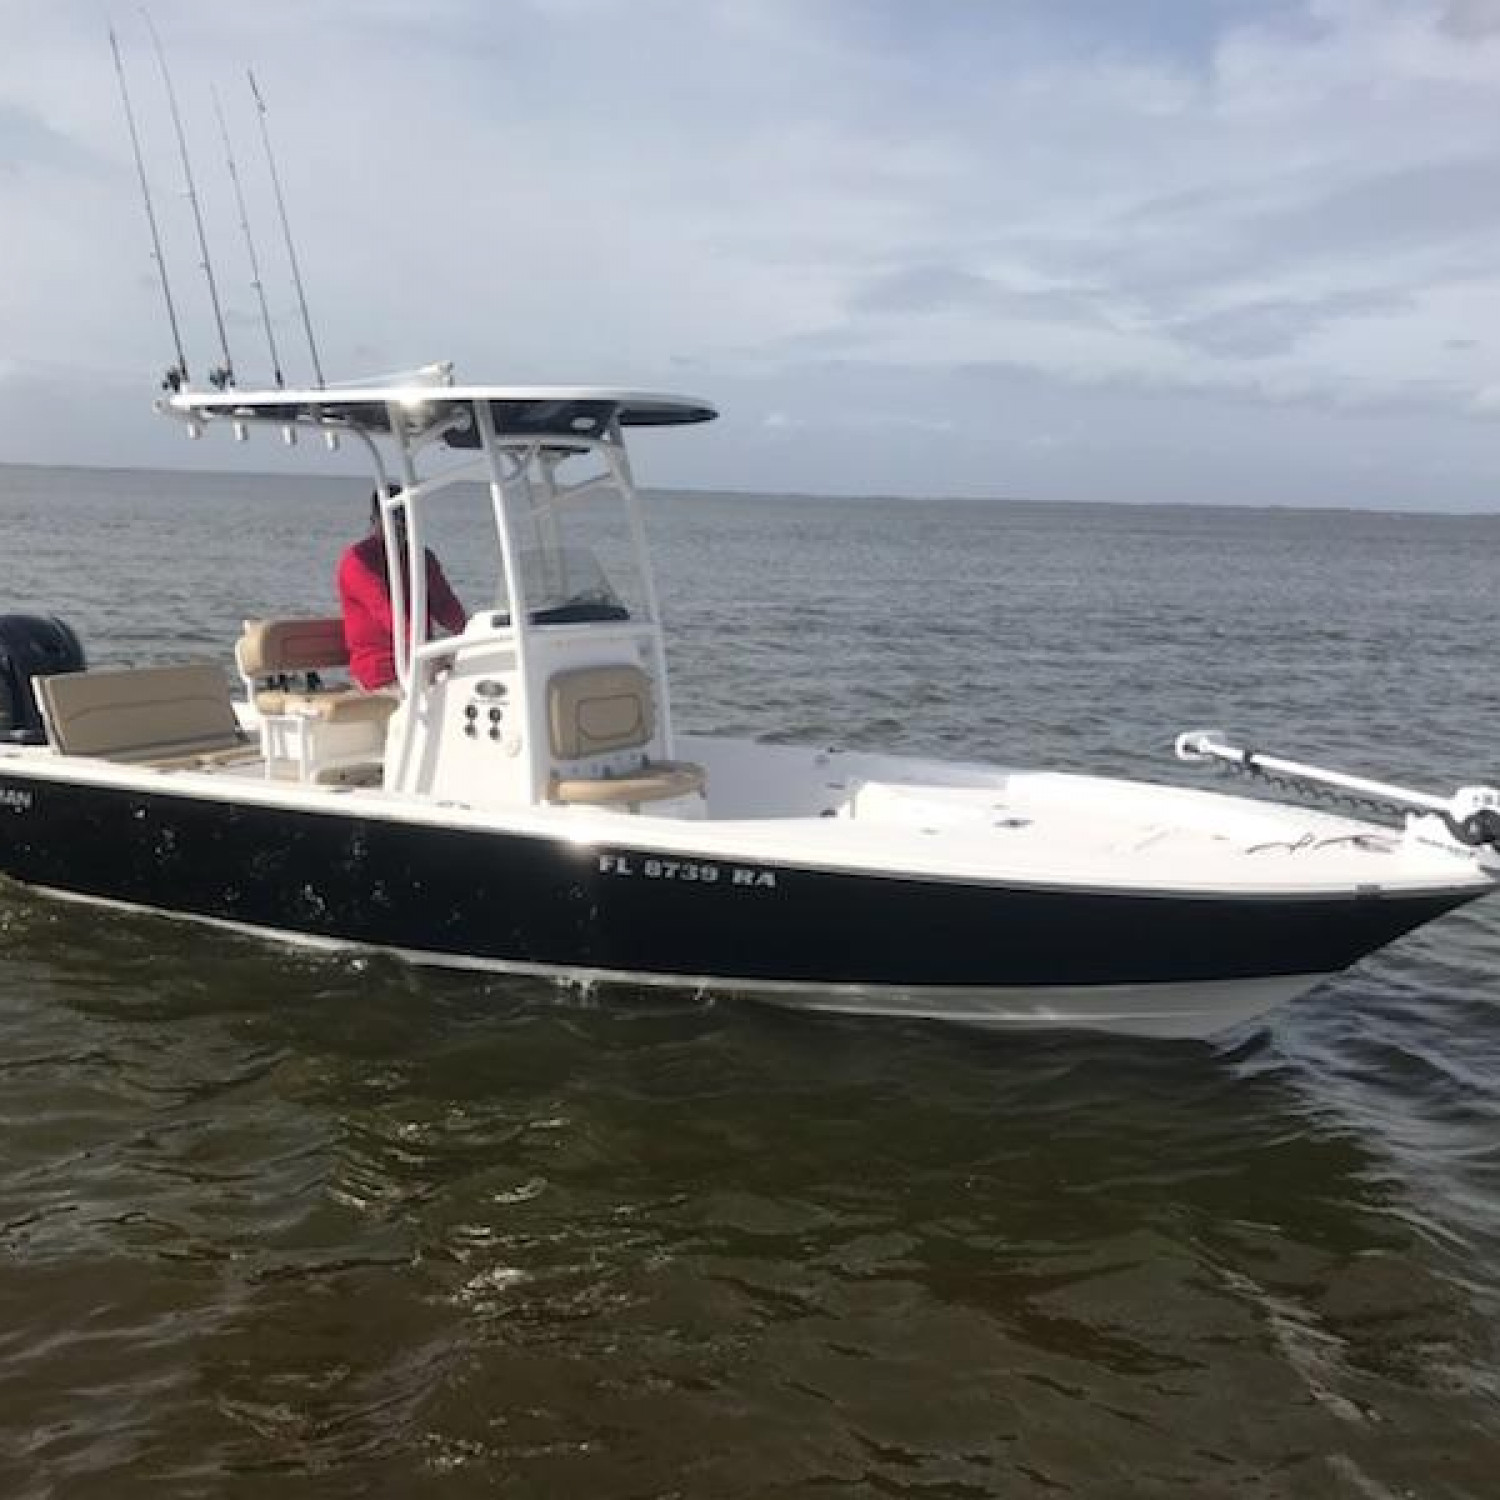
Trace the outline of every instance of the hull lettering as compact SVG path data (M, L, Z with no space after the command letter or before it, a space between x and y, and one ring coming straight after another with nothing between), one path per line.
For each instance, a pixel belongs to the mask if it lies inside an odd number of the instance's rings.
M764 868L665 858L602 854L597 857L599 873L620 877L708 885L723 884L736 887L775 888L777 884L776 871Z

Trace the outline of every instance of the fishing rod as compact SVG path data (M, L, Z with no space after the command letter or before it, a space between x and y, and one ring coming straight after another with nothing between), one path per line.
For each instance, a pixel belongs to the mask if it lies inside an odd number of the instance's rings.
M140 12L149 31L157 57L180 151L188 199L191 206L202 257L201 265L205 275L223 356L223 365L210 374L210 382L220 389L234 384L233 363L206 236L192 172L184 129L164 50L149 11L142 7Z
M267 110L252 70L247 69L247 79L257 107L259 124L285 242L317 386L321 389L326 385L307 307L304 288L267 125Z
M116 34L111 26L108 33L153 247L152 253L158 272L176 355L176 363L167 373L163 383L166 388L176 390L188 383L189 376L175 304L172 294L136 123Z
M285 383L260 271L259 262L234 154L222 106L217 89L213 88L211 92L225 152L229 175L233 187L252 275L251 284L257 296L270 355L275 383L278 388L283 387Z

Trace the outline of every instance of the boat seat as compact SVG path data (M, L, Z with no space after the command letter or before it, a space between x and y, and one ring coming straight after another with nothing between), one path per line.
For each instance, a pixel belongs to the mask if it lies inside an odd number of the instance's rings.
M651 679L642 669L628 663L560 671L549 679L547 701L551 751L560 762L607 761L596 774L581 774L573 770L557 770L549 781L548 796L553 802L595 805L631 805L703 793L707 782L703 767L685 762L652 761L643 754L633 763L620 763L621 754L648 746L656 732L656 714Z
M347 668L349 658L342 619L334 617L246 620L234 650L239 670L259 719L267 777L273 777L289 764L295 767L298 779L317 784L330 783L357 769L363 777L380 756L385 728L400 700L397 691L369 691L341 682L324 686L317 675L323 670Z
M257 748L239 726L224 673L213 663L192 665L87 671L34 678L52 746L61 754L92 757L167 768L185 768L256 756Z
M239 744L217 750L164 757L152 757L138 761L128 757L111 757L163 770L196 769L210 769L239 764L248 764L261 761L261 752L258 744L252 740L246 739Z
M580 760L647 745L655 732L655 705L650 678L637 666L622 664L561 671L551 677L548 688L548 711L552 754L562 761Z
M335 617L246 620L235 649L239 669L246 678L260 680L347 666L349 659L342 620Z
M237 664L257 710L263 715L289 714L344 723L387 720L398 702L394 694L370 693L342 683L325 687L317 681L318 672L348 667L349 658L342 619L335 617L246 620L235 648Z
M337 723L373 722L384 723L395 710L399 699L394 693L370 692L357 688L329 688L303 691L284 689L265 689L255 694L255 706L262 715L293 715Z
M379 762L367 761L322 766L312 777L315 785L342 788L379 788L383 783L383 767Z
M636 771L613 776L586 778L569 778L554 776L549 786L549 800L560 803L590 805L631 805L703 793L706 787L706 774L702 766L685 762L647 761Z

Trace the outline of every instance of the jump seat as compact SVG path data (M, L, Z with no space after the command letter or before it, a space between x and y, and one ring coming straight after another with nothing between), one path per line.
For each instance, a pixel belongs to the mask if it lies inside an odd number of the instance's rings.
M298 714L331 722L384 722L394 710L397 700L393 693L371 692L345 685L323 686L316 675L325 670L346 669L350 659L340 618L246 620L235 648L237 664L257 710L264 715Z
M319 673L347 668L349 660L341 618L319 618L246 620L235 648L237 666L259 718L268 779L281 767L294 766L297 778L307 783L378 784L385 728L399 701L395 692L369 692L346 684L323 685Z
M59 754L92 757L165 769L189 769L257 758L258 748L239 726L225 675L216 664L203 663L190 665L86 671L34 678L50 742Z
M651 760L643 753L629 754L651 743L657 724L651 680L639 667L624 664L568 670L551 676L547 694L548 722L552 754L558 761L573 764L565 771L554 772L548 787L549 800L559 803L628 806L704 793L707 779L702 766L684 762Z

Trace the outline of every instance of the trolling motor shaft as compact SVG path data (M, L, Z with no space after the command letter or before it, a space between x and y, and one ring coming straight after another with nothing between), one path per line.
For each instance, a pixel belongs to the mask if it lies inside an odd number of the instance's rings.
M1193 763L1214 762L1296 792L1328 794L1383 809L1434 815L1442 821L1454 839L1469 847L1500 850L1500 789L1479 785L1462 787L1447 798L1394 784L1356 776L1232 745L1220 730L1195 730L1178 735L1174 746L1177 759Z

